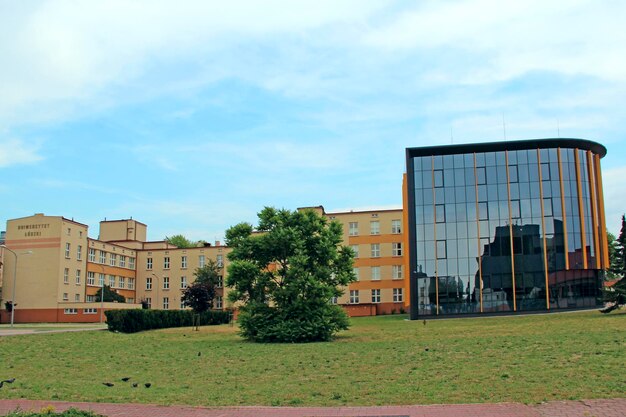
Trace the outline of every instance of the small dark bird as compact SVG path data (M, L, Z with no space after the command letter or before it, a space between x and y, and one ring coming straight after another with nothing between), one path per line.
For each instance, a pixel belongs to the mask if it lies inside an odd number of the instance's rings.
M425 351L429 351L429 350L428 346L426 349L425 347Z
M424 318L423 323L424 327L425 326L427 322L426 321Z
M11 384L17 379L15 378L11 378L3 381L1 382L5 382Z
M132 378L129 377L125 377L120 379L125 382L126 382L130 379Z
M146 383L144 384L146 388L150 388L151 387L151 383Z
M198 352L197 356L200 357L201 356L201 352Z
M114 384L109 382L106 382L102 383L102 384L108 387L113 387L114 385Z
M134 388L136 388L138 385L138 383L133 383L132 386Z

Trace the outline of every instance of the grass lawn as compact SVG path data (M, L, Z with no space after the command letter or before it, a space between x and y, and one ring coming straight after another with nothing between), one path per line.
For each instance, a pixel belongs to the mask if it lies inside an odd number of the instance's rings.
M435 320L426 323L405 321L403 315L352 319L352 328L330 343L265 345L244 342L236 334L237 329L226 325L202 328L196 333L189 328L152 331L129 335L106 332L83 332L0 337L0 380L16 376L17 381L0 389L0 398L17 398L84 401L204 405L319 405L323 406L498 402L539 402L544 400L623 397L626 392L626 313L605 315L595 312L471 319ZM114 388L101 385L107 381L114 382ZM130 382L121 382L121 377L131 377ZM144 388L145 381L153 384L151 388ZM132 388L131 382L138 382L140 387Z

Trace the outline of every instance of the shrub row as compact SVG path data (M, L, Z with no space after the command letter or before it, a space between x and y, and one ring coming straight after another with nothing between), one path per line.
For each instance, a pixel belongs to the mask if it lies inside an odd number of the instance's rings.
M180 327L198 325L214 325L228 323L231 313L228 311L209 311L198 314L190 310L156 310L132 309L130 310L111 310L105 312L107 319L107 323L109 331L116 331L124 333L133 333L146 330L165 328ZM194 320L194 316L198 317Z

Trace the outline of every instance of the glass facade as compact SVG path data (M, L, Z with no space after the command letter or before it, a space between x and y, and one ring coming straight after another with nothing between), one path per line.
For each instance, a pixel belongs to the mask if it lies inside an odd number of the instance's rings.
M567 139L544 140L418 148L407 149L407 160L411 280L411 317L439 315L454 315L593 307L599 303L602 274L608 263L599 160L607 151L600 145L590 141Z

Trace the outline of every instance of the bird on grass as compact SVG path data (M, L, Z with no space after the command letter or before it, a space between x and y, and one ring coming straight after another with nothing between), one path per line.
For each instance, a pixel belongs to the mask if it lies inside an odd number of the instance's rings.
M151 383L146 383L144 384L146 388L150 388L151 387Z
M423 320L423 324L425 327L427 323L425 319Z
M136 388L138 385L138 383L133 383L132 386L134 388Z
M4 384L5 383L12 384L15 380L15 378L11 378L9 379L0 381L0 388L2 388Z
M103 382L102 384L108 387L113 387L114 385L113 383L107 382Z
M200 357L201 356L201 352L198 352L197 356Z
M120 379L125 382L126 382L130 380L132 378L128 377L124 377Z

